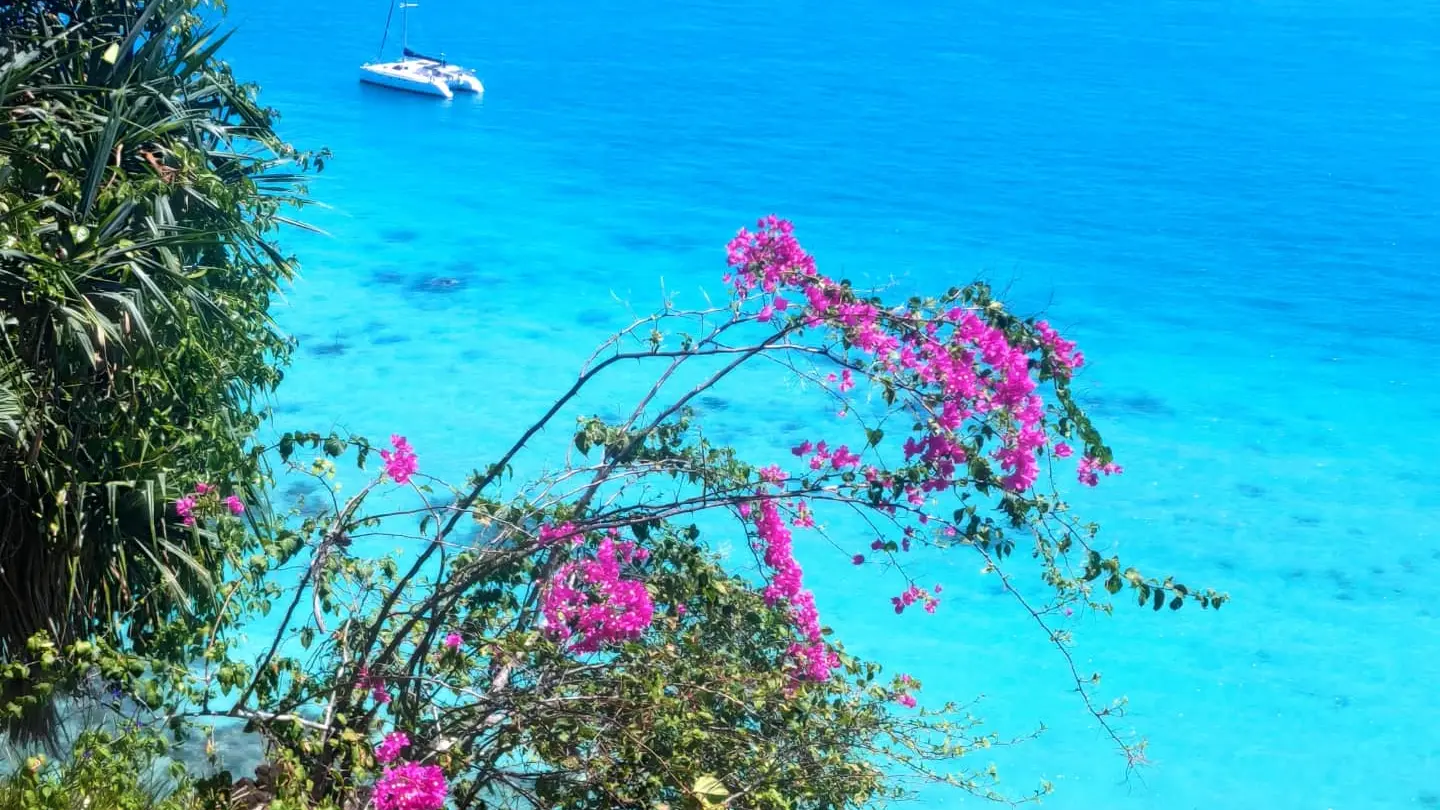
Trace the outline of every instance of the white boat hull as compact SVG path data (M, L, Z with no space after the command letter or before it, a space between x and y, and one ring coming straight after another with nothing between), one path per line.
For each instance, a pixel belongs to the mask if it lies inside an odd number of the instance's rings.
M360 81L386 87L445 98L452 98L455 92L483 93L483 86L477 77L462 68L429 60L417 59L407 59L397 62L365 64L361 66Z

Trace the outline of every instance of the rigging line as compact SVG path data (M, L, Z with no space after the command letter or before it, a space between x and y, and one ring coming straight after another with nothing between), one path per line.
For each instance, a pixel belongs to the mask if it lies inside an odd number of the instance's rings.
M377 59L383 59L383 50L387 40L389 26L393 18L394 4L392 0L388 10L386 22L379 49L377 55Z

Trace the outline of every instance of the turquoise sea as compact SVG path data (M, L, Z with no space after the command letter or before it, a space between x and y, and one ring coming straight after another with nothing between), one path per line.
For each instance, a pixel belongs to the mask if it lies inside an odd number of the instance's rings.
M1087 352L1086 397L1128 473L1074 499L1132 563L1230 592L1235 601L1218 613L1121 610L1078 623L1080 666L1105 672L1105 696L1131 699L1125 726L1149 736L1154 766L1131 778L1072 693L1061 660L967 558L933 559L931 574L948 587L940 613L894 616L886 598L901 587L849 567L846 549L796 543L825 618L852 649L923 679L930 700L987 696L979 711L1005 734L1050 726L1041 740L996 755L1012 788L1053 779L1052 808L1398 809L1440 807L1440 627L1435 586L1440 574L1440 370L1440 14L1420 0L1154 0L917 2L913 0L656 0L514 3L426 0L411 16L411 45L477 68L488 93L447 102L359 85L356 67L377 52L385 0L232 0L230 60L242 77L260 82L293 142L336 152L312 190L330 209L306 212L329 235L286 238L305 266L280 315L303 346L277 400L278 428L407 434L426 470L454 478L490 460L566 386L597 342L669 291L694 306L720 289L726 239L767 212L789 217L827 272L922 292L985 276L1021 311L1044 311ZM801 428L783 385L757 377L706 405L724 433L758 462L778 461ZM955 795L927 793L923 807L960 806ZM566 424L542 439L562 446Z

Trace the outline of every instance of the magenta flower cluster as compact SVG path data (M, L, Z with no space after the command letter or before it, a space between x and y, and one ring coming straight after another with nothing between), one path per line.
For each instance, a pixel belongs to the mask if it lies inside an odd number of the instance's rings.
M377 761L383 764L388 764L398 759L403 750L410 744L409 736L400 730L386 735L380 745L376 746L375 753Z
M619 541L617 532L612 530L603 537L593 557L562 565L551 578L544 589L542 607L548 632L555 638L567 642L572 650L579 653L594 652L608 645L638 638L651 624L655 608L643 582L622 577L623 566L646 559L649 553L632 543ZM542 542L568 537L574 541L582 537L568 523L554 529L540 528Z
M918 435L910 436L902 447L907 464L919 464L922 476L901 483L848 448L806 441L791 451L815 473L861 471L867 489L882 510L894 515L901 504L917 512L931 493L949 490L968 470L970 459L962 431L968 423L985 421L1001 440L990 453L1003 473L1001 484L1013 493L1030 490L1039 478L1041 453L1051 444L1036 368L1066 380L1084 364L1084 356L1046 321L1035 323L1033 337L1011 337L974 311L957 306L941 312L890 310L854 297L848 287L819 273L813 258L797 243L791 222L772 216L761 219L754 232L743 228L727 246L728 273L725 277L739 299L762 298L757 321L769 322L783 316L791 326L834 328L860 359L847 354L843 363L887 378L897 391L910 393L906 403L916 417ZM766 591L767 599L790 603L798 633L806 640L792 651L808 677L824 678L830 665L820 641L812 596L800 586L800 570L790 551L791 538L774 502L763 497L753 516L772 580ZM940 585L929 591L913 584L891 600L897 614L916 604L933 613L939 605ZM1100 474L1120 474L1121 467L1086 456L1080 460L1076 475L1081 483L1094 487ZM827 378L843 394L855 386L851 367ZM776 467L760 470L762 485L779 485L786 475ZM1055 458L1068 458L1074 451L1058 441L1049 450ZM906 527L901 549L909 551L914 529ZM810 520L801 503L797 526ZM883 550L888 544L877 539L871 550ZM867 558L857 553L851 561L860 566ZM946 525L941 531L953 537L956 528ZM742 517L752 516L751 507L741 506ZM930 518L922 512L918 522L927 524ZM1030 359L1038 349L1043 363Z
M899 686L895 691L895 702L905 708L915 708L917 705L917 699L908 691L913 688L918 688L918 685L910 675L906 674L900 674L897 678Z
M791 450L793 454L800 458L809 455L808 464L811 470L818 471L828 468L838 471L857 468L861 465L861 458L844 445L831 450L823 440L816 444L806 441ZM785 478L774 480L773 474L770 481L777 483Z
M368 667L362 667L359 672L359 687L369 691L373 700L378 704L383 705L388 704L393 700L384 679L377 675L373 675L369 672Z
M781 514L776 498L768 497L766 490L761 490L757 508L743 503L740 508L742 516L752 519L764 562L771 572L770 581L763 593L768 605L784 604L801 639L791 644L789 651L797 678L823 682L839 664L838 657L825 646L819 618L812 592L803 588L803 571L793 555L792 534ZM794 524L802 526L813 525L813 517L802 501L795 505Z
M411 446L406 438L397 434L391 436L391 443L394 450L380 450L385 474L398 484L402 485L407 484L418 469L418 460Z
M1039 334L1041 342L1050 352L1050 370L1054 373L1068 378L1077 369L1084 365L1084 355L1076 350L1076 344L1061 337L1048 322L1041 320L1034 325Z
M543 546L548 546L567 539L578 545L584 542L583 536L576 528L573 523L567 522L557 526L542 523L538 532L538 541Z
M245 506L238 496L230 495L220 500L216 486L201 482L195 485L194 492L176 500L173 505L176 512L185 526L195 526L198 518L208 511L216 511L223 509L233 515L238 516L244 514Z
M1097 486L1101 472L1106 476L1123 473L1123 469L1120 465L1113 463L1102 464L1095 458L1087 455L1080 460L1077 468L1080 481L1089 486Z
M792 308L786 294L803 298L807 304L798 316L806 327L825 325L841 330L849 344L867 356L872 367L908 387L929 392L912 400L926 426L924 435L907 443L907 459L919 455L934 474L919 492L946 489L966 456L957 434L968 419L995 414L1003 424L1000 446L992 454L1005 473L1002 484L1014 492L1029 490L1039 477L1038 453L1050 442L1043 425L1044 404L1032 373L1030 355L1036 346L1013 344L1005 333L966 308L956 307L929 319L903 309L887 312L872 303L851 299L847 287L818 273L813 258L800 247L790 222L772 216L761 219L755 232L743 228L726 248L731 272L724 277L742 300L754 295L769 296L757 319L765 321ZM1066 378L1085 361L1074 345L1043 321L1034 326L1051 372ZM1093 468L1082 466L1077 478L1091 486L1099 480ZM822 453L810 459L812 470L833 458ZM842 392L854 385L847 369L839 381ZM1108 464L1099 471L1115 475L1121 468ZM837 469L851 461L843 455Z
M443 772L439 766L414 763L405 763L386 768L375 784L373 803L376 810L443 810L449 789Z
M901 614L909 607L916 604L921 604L926 613L934 614L940 603L938 595L942 590L942 586L937 583L931 591L924 589L912 583L908 588L899 595L891 598L892 605L896 614Z

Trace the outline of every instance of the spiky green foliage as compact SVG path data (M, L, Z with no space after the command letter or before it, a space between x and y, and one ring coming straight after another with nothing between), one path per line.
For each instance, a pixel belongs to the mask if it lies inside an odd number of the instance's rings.
M92 0L65 2L6 3L0 13L0 660L13 655L40 629L62 642L123 628L128 645L154 649L165 623L184 616L205 618L208 587L232 549L211 534L166 532L161 519L175 482L226 480L252 487L261 468L247 447L292 347L267 315L271 298L296 269L272 240L286 209L305 202L304 172L324 159L298 153L275 134L271 114L214 54L225 38L201 25L197 0Z

